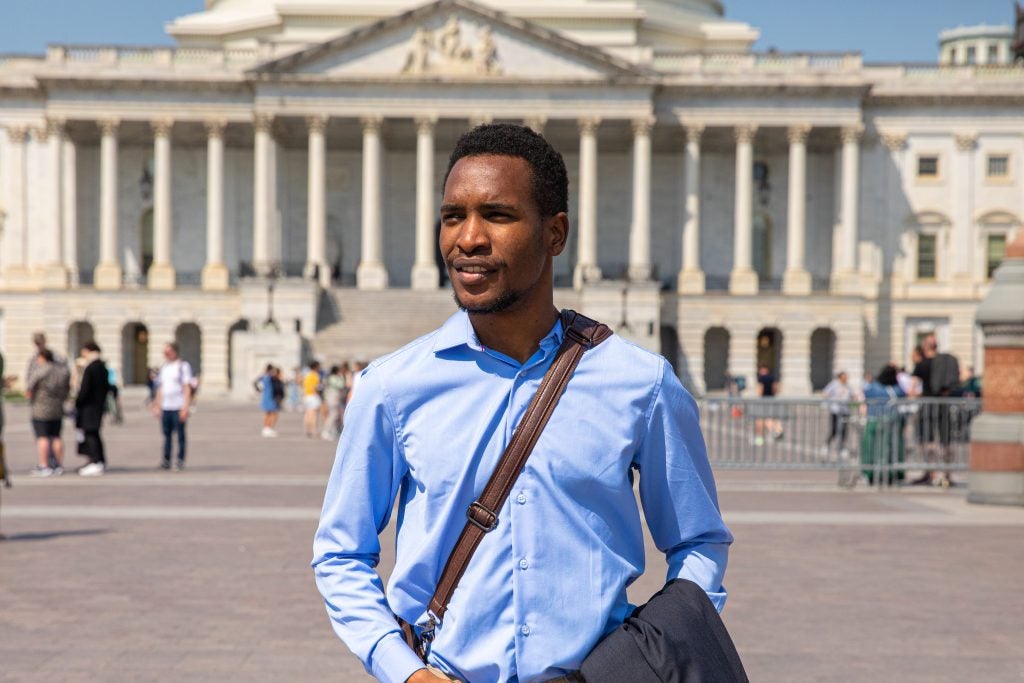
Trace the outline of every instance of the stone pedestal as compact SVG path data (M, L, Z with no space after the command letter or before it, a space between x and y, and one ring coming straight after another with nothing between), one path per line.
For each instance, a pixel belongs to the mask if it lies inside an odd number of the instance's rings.
M94 269L94 285L96 289L103 290L115 290L122 288L123 274L120 264L114 263L101 263Z
M227 266L222 263L207 263L203 268L201 276L202 289L210 291L224 291L230 288L230 272Z
M992 289L980 306L976 318L985 335L985 370L983 384L983 412L972 423L970 473L968 501L974 503L1018 505L1024 506L1024 393L1021 389L1024 384L1024 232L1008 247L1005 260L995 274Z
M811 294L812 290L812 281L810 273L806 270L802 268L789 268L784 273L782 290L785 295L804 296Z
M607 324L618 335L652 352L661 353L660 329L661 325L660 284L652 282L603 281L599 283L585 284L580 294L581 313Z
M288 372L294 367L301 366L307 359L303 358L303 341L300 334L292 332L276 332L268 331L246 332L239 331L231 335L232 363L232 384L231 397L237 399L250 399L257 396L252 380L262 375L267 365L272 364Z
M729 286L729 293L738 296L751 296L757 294L759 289L759 278L757 272L750 267L733 269L730 275Z
M147 274L147 283L149 288L155 290L171 290L175 289L176 283L176 273L174 267L167 263L154 263L150 268Z

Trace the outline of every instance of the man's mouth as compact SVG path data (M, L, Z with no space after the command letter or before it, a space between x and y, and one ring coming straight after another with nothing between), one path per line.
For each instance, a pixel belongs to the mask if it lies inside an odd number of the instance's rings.
M455 278L462 285L467 286L478 285L485 281L495 270L493 267L485 264L469 262L461 262L457 260L453 263L452 267L455 272Z

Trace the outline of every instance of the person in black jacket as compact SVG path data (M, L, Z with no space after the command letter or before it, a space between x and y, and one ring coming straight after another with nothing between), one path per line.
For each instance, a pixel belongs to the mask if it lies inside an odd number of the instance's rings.
M77 471L82 476L100 476L106 471L106 461L103 443L100 434L109 388L107 367L100 357L100 348L95 342L89 342L81 348L86 361L79 390L75 403L76 411L76 428L81 431L84 438L80 439L78 453L89 457L89 462Z

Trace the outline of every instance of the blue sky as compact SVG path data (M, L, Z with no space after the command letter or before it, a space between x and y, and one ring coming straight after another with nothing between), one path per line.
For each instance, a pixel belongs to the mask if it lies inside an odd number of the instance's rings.
M747 22L761 29L762 37L756 47L761 51L773 47L783 51L862 51L868 61L908 61L931 62L936 61L938 32L945 28L980 23L1008 24L1013 18L1013 0L724 0L728 17ZM163 23L177 16L201 10L205 0L0 0L0 53L42 53L48 43L165 44L169 42L163 31Z

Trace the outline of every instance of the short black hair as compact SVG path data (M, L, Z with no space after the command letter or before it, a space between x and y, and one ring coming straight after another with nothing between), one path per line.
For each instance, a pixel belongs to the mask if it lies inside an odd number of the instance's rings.
M569 181L563 157L539 134L525 126L507 123L495 123L477 126L460 137L451 153L444 180L445 185L452 169L458 161L465 157L491 155L523 158L532 169L531 185L533 197L542 216L546 218L561 213L568 213Z
M83 344L82 349L89 352L95 353L99 353L101 350L98 344L94 341L91 341Z

